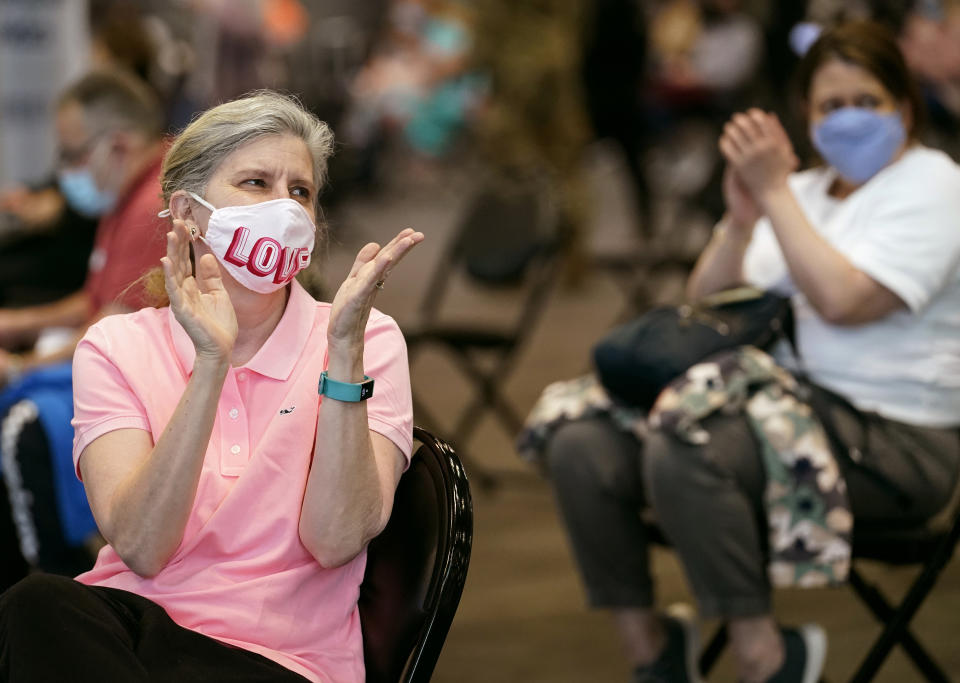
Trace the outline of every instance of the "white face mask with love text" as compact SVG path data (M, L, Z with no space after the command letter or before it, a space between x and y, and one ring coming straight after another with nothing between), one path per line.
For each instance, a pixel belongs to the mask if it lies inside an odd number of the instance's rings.
M224 269L242 286L260 293L271 293L283 287L301 270L309 265L314 244L316 228L308 213L301 204L291 198L281 198L250 205L216 208L191 191L192 197L211 211L206 233L201 238L209 247Z

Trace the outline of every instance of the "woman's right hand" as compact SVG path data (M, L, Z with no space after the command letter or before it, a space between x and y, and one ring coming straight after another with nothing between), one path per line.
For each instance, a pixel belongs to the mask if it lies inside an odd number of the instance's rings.
M220 277L220 269L213 254L205 254L196 261L196 275L194 275L189 256L189 233L183 221L174 218L172 231L167 233L167 254L161 261L165 276L165 284L172 312L192 340L198 357L221 361L229 360L237 334L238 326L234 309Z
M752 232L753 226L763 213L759 206L735 169L728 165L725 169L722 184L723 195L728 214L730 228L744 233L748 235Z

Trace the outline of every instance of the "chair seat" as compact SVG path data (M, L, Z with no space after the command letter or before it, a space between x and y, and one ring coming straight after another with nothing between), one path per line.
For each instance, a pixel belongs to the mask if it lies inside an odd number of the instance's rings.
M855 527L853 541L853 557L872 560L894 565L906 565L923 563L948 535L944 532L933 532L925 527L897 529L876 527Z
M854 525L853 544L853 553L854 557L881 561L892 565L923 564L954 532L960 510L960 486L958 484L951 499L941 511L926 521L896 524L889 521L880 522L860 521Z
M878 561L894 565L910 565L921 564L946 538L947 533L938 530L934 532L925 526L899 529L891 529L889 525L865 526L855 528L853 542L852 554L854 558ZM650 542L667 547L672 545L650 514L642 515L646 533Z

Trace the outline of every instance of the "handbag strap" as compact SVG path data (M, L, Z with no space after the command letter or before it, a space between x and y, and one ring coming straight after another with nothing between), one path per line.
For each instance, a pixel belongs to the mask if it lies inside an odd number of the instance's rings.
M704 296L694 302L694 306L700 308L711 308L724 305L752 300L760 298L765 294L764 290L748 285L726 289Z

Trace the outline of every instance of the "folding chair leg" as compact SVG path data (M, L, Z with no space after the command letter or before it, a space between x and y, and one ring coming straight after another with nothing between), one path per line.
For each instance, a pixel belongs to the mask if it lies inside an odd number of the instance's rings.
M872 680L894 646L899 642L921 672L930 683L949 683L949 679L910 632L909 623L931 589L941 568L928 566L915 581L899 609L894 609L876 587L866 582L855 568L851 568L849 578L852 587L868 606L885 628L851 679L851 683L859 683Z
M481 389L481 394L471 402L463 412L454 430L454 434L459 434L463 440L470 435L477 425L485 409L492 409L501 421L506 431L512 436L516 436L522 428L522 421L499 393L495 386L492 382L485 382Z
M701 676L708 676L728 643L729 639L729 635L725 625L722 625L717 628L709 642L700 655L698 662L698 668Z
M463 412L454 429L453 436L464 442L477 426L484 410L491 409L496 413L511 437L515 437L522 427L522 421L500 392L496 383L498 379L506 374L508 363L502 361L488 374L475 367L469 354L464 352L457 352L452 355L462 371L476 384L477 394Z
M494 410L499 416L501 420L508 428L511 434L515 437L519 434L523 426L523 421L498 390L494 389L490 396Z
M479 487L487 492L501 484L500 477L481 465L469 455L469 451L465 445L476 428L483 413L484 405L482 401L474 401L464 410L451 433L451 442L457 445L458 452L469 473L476 476Z
M484 413L487 406L485 402L480 398L475 398L461 413L453 429L452 434L454 439L461 443L465 443L472 435L479 424L481 418Z
M497 477L486 468L481 465L469 455L469 451L464 444L456 439L451 439L451 443L456 450L461 462L473 481L483 490L491 490L498 484ZM426 424L436 429L440 427L429 412L416 397L415 393L412 398L414 415L418 416L417 420L419 424Z
M479 390L479 394L468 409L467 414L472 413L484 407L488 406L497 413L506 428L512 435L516 435L522 429L523 421L498 389L497 381L509 373L510 362L502 361L488 373L483 372L476 367L467 353L458 353L454 356L462 371L475 382Z

